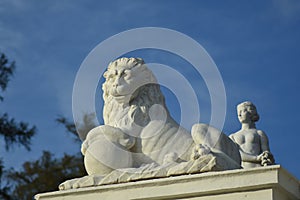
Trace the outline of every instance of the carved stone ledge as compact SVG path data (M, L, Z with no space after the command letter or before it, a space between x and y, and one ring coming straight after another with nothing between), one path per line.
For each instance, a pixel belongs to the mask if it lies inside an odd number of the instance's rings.
M300 186L299 181L285 170L279 165L272 165L274 166L261 167L249 169L241 169L216 172L209 172L201 174L186 175L164 178L117 184L75 189L39 194L35 196L36 200L79 200L83 199L87 200L106 199L178 199L183 199L204 200L210 199L214 200L239 199L260 199L283 200L289 200L300 199Z

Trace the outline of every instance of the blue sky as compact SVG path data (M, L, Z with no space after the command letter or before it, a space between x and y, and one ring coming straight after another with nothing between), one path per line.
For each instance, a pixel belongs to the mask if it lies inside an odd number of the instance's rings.
M125 30L141 27L162 27L179 31L189 36L201 44L214 60L222 76L225 86L227 98L227 111L224 132L228 134L237 131L240 126L236 116L235 106L246 99L256 103L261 118L256 127L265 131L269 137L271 150L275 156L277 162L300 179L300 154L299 147L300 133L296 125L300 123L299 111L300 91L299 75L300 71L300 0L234 1L180 1L176 0L154 1L120 1L73 1L69 0L55 1L46 0L42 1L34 0L23 1L19 0L0 0L0 51L5 53L9 58L16 61L17 71L4 95L5 99L0 105L1 112L6 112L18 120L23 120L37 126L38 133L32 142L32 151L28 152L23 148L14 148L7 154L2 146L1 151L5 164L19 167L25 160L33 160L39 157L43 150L49 150L57 155L65 153L74 153L79 151L79 144L73 143L72 138L55 120L56 116L63 115L71 119L72 115L72 89L76 74L83 60L94 47L107 38ZM179 58L165 52L146 50L129 53L133 56L143 57L146 62L164 63L179 68L187 64ZM207 122L210 108L209 95L202 79L197 79L184 68L183 72L198 89L198 96L201 109L201 121ZM167 95L169 108L175 119L179 120L178 103L173 95ZM101 118L101 104L99 100L97 116ZM97 96L101 97L100 90Z

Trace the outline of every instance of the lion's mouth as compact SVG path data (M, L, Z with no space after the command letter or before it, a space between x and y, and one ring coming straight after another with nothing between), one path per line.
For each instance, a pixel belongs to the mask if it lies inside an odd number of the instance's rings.
M111 95L117 102L122 103L128 103L133 99L134 99L136 95L134 94L130 94L132 93L128 94L112 93L111 94Z
M114 90L111 92L111 94L114 98L118 98L126 96L130 95L129 94L117 92L118 91Z
M115 88L111 91L111 95L116 101L120 102L124 102L123 103L127 101L129 101L131 95L125 93L120 91L116 88Z
M122 103L129 103L131 98L131 95L120 95L116 96L113 96L113 97L117 102Z
M126 87L122 86L116 86L118 87L114 87L111 92L111 95L115 97L127 96L130 95L130 91L128 91L128 89Z

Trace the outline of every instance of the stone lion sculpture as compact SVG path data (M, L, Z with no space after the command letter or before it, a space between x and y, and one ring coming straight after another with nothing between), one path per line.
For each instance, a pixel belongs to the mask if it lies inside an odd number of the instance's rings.
M195 124L192 129L191 133L179 126L171 116L165 104L165 100L156 79L154 75L148 68L142 59L138 58L120 58L110 63L104 75L106 80L102 87L103 91L104 106L103 115L105 125L98 126L90 131L82 145L82 152L84 156L84 163L88 176L81 178L70 180L63 183L58 188L65 189L122 182L141 179L191 173L198 173L203 171L224 170L228 169L239 168L241 161L238 146L225 135L218 130L205 124Z

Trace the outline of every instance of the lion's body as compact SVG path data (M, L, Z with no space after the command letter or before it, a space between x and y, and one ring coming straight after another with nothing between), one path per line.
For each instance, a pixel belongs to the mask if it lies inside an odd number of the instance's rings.
M190 159L196 145L202 144L212 148L217 148L218 152L225 152L229 161L232 158L239 163L239 153L237 147L230 139L224 140L228 137L218 130L210 131L209 126L204 124L196 125L192 135L173 120L165 104L165 99L153 74L146 66L142 59L132 58L121 58L109 64L107 71L103 74L106 80L103 86L104 111L103 111L104 125L98 127L89 132L86 140L83 144L83 152L89 151L85 156L85 161L86 168L91 165L89 174L101 174L105 175L107 171L127 167L139 167L144 164L155 163L161 165L169 155L176 155L178 162L187 161ZM226 138L220 141L221 136ZM106 157L104 152L108 152ZM98 165L94 164L98 162Z

